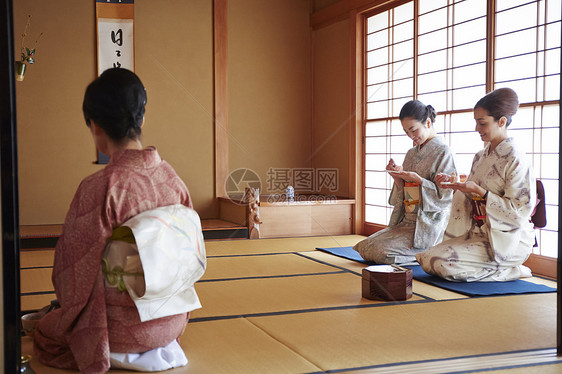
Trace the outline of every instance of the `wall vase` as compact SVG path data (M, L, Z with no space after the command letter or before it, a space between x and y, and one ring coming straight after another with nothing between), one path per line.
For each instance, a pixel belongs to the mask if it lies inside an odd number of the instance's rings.
M16 61L15 65L16 73L16 80L18 81L22 81L24 80L24 76L26 69L26 65L24 62L20 61Z

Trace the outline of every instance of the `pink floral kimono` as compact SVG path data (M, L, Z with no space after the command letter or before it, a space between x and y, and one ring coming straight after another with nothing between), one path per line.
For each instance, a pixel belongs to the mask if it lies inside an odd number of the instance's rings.
M104 288L104 277L102 271L102 255L113 230L129 219L144 211L175 204L183 204L191 209L192 205L188 189L169 164L161 159L155 148L147 148L142 150L128 150L114 154L109 163L104 169L84 179L77 190L64 223L63 231L56 248L52 280L61 307L47 314L40 322L34 336L34 348L36 357L44 364L60 368L79 370L85 373L104 373L110 369L110 352L138 353L165 346L183 334L190 313L184 313L142 322L134 303L127 292Z

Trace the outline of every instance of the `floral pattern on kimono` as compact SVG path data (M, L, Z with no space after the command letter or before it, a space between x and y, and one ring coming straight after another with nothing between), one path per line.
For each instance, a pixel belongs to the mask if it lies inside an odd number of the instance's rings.
M78 370L85 373L103 373L110 369L109 352L138 353L166 345L181 335L187 323L187 313L141 322L135 305L127 292L120 292L115 289L105 288L102 270L102 257L107 241L113 230L129 219L144 211L168 205L181 204L191 208L192 204L188 189L170 165L161 159L154 147L141 150L127 150L113 154L105 168L84 179L78 188L65 219L63 230L56 247L52 280L61 308L54 310L41 319L34 336L34 353L43 364L60 368Z
M434 182L435 176L439 173L451 174L455 169L453 153L440 137L434 137L422 147L417 146L409 150L406 155L402 166L405 171L414 171L423 179L423 183L419 186L419 203L417 211L412 213L407 213L404 202L405 196L404 187L394 184L388 201L394 208L387 228L377 232L354 246L355 250L366 260L378 263L410 263L416 261L414 255L438 243L442 238L449 217L452 194L451 189L439 189Z
M528 163L524 154L517 150L512 137L501 142L491 153L489 144L475 155L468 179L479 185L488 191L486 202L486 221L480 228L474 219L470 195L457 191L454 195L450 220L442 243L416 256L418 261L426 272L454 281L505 281L519 278L523 274L528 275L528 269L519 266L527 259L531 252L535 236L530 218L536 199L536 184L531 167Z

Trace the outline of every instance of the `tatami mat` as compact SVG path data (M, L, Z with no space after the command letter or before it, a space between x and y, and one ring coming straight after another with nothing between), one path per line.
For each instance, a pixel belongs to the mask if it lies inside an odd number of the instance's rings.
M331 266L312 261L303 257L290 253L283 254L263 255L233 256L221 257L211 257L207 259L207 269L202 279L207 280L226 279L260 277L273 277L298 274L309 274L331 272L339 271L338 269Z
M236 255L294 252L303 251L313 251L317 247L352 246L366 237L359 235L344 235L342 236L333 236L311 237L293 238L271 239L240 240L232 241L209 241L205 243L206 246L207 256Z
M181 345L185 350L189 361L188 365L182 373L242 373L246 374L281 373L279 374L314 372L320 369L315 366L270 335L254 325L246 319L236 319L189 324L181 341Z
M355 274L345 273L338 273L334 274L310 275L272 278L246 279L197 283L196 289L203 307L191 313L194 320L201 319L231 318L237 316L245 316L265 313L269 314L278 313L292 313L307 310L354 306L372 304L388 304L387 302L375 301L362 298L361 293L361 278ZM407 302L424 301L421 297L415 295Z
M419 282L413 281L414 296L405 302L394 303L368 300L361 297L361 271L364 265L317 251L316 247L350 246L365 238L357 235L337 237L245 240L207 242L208 268L204 278L195 286L204 308L192 312L191 320L180 342L189 360L188 366L163 373L339 373L410 373L469 372L470 369L514 373L552 373L562 371L553 352L556 342L556 294L537 294L476 298L470 298ZM42 366L33 359L32 366L37 374L70 373ZM22 340L23 353L31 354L32 344L28 337ZM538 283L554 284L547 280L533 278ZM112 369L111 373L131 373Z
M554 347L556 343L556 294L534 294L530 295L457 300L434 303L406 304L377 308L339 310L313 313L248 318L254 323L323 370L332 370L364 367L408 361L431 360L496 352Z

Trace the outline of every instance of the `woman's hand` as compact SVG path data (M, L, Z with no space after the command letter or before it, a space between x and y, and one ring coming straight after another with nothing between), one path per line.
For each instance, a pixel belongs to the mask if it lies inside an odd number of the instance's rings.
M451 176L448 175L444 173L439 173L435 176L434 181L438 187L439 188L441 189L446 188L450 188ZM447 183L447 185L443 185L442 183Z
M460 191L464 193L468 193L476 195L482 197L486 194L487 190L472 181L449 183L447 183L447 179L442 178L438 175L435 179L437 184L441 188L447 188L452 189L455 191ZM445 185L441 184L444 182L448 184Z
M420 177L416 172L406 171L403 170L402 167L398 167L401 169L394 171L390 171L392 170L387 168L387 171L388 169L390 175L394 178L395 182L396 183L400 183L401 185L405 182L411 182L416 183L421 185L423 182L423 178Z
M401 179L405 181L405 182L409 182L416 183L420 185L423 184L423 178L419 176L416 172L408 171L402 171L398 173L391 173L391 175L396 174L396 177Z
M386 167L386 170L394 172L401 172L403 171L403 167L395 164L394 160L391 158L389 161L389 162Z

